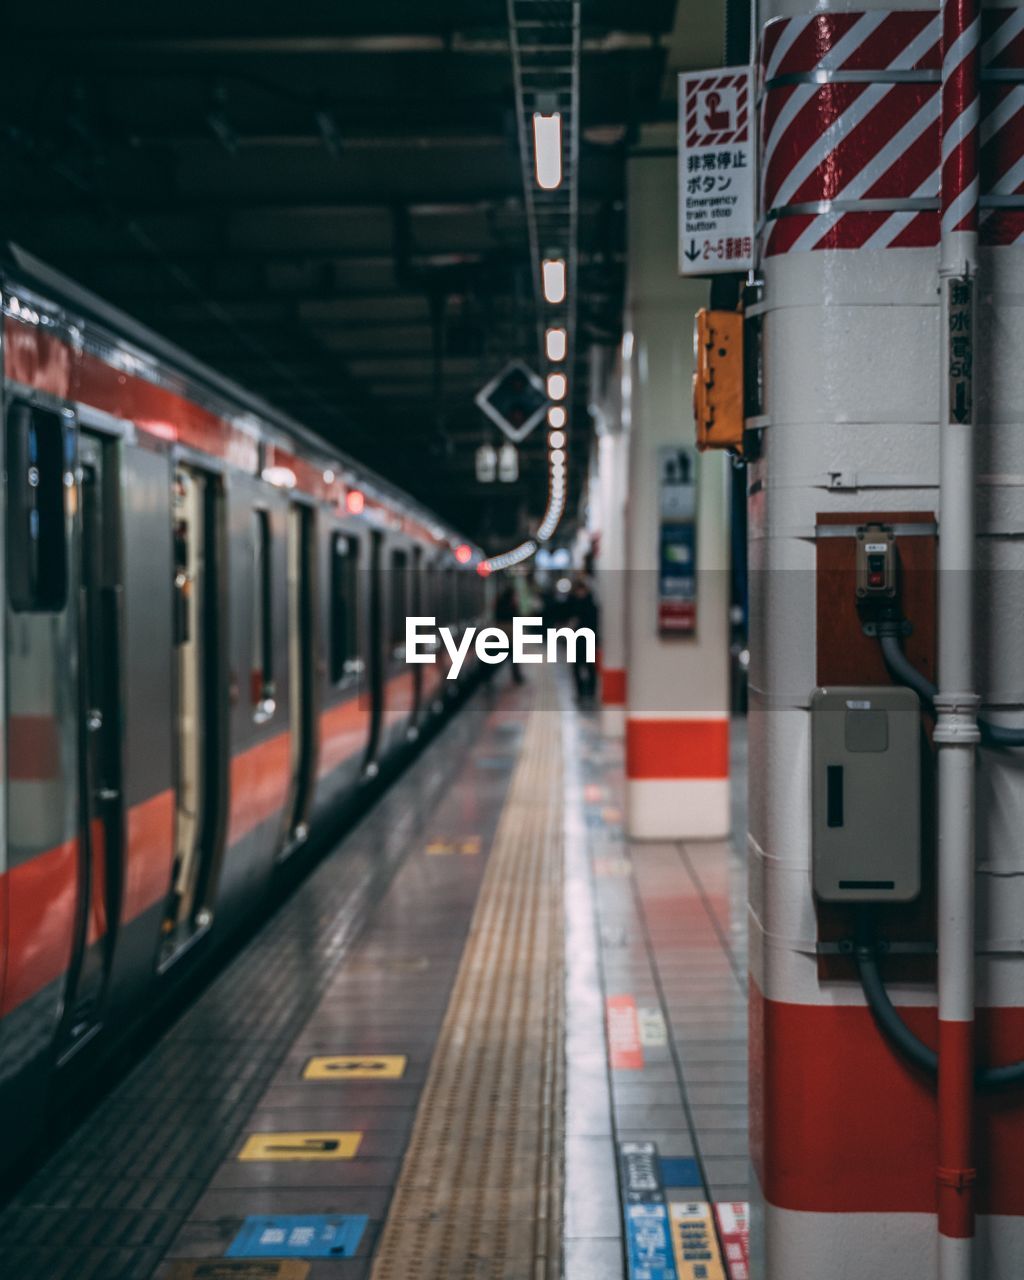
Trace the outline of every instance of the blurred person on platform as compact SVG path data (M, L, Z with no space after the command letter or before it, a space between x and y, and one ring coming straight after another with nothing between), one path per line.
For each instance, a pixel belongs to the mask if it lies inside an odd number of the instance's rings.
M571 592L565 604L565 613L568 625L575 629L586 627L593 631L596 639L598 632L598 610L596 600L585 578L579 576L573 583ZM578 701L582 704L592 703L595 697L597 681L596 664L585 660L585 648L578 646L573 671Z
M511 645L513 622L518 612L518 597L514 581L509 578L496 596L494 610L495 625L502 629L509 638L510 644L509 652L511 655ZM525 681L520 667L509 656L504 660L511 666L512 678L515 684L522 685Z

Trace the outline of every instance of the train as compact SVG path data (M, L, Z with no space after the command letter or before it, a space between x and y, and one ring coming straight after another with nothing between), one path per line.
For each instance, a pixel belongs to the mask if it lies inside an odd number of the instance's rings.
M0 707L5 728L0 871L0 1171L7 1176L37 1141L54 1104L150 1009L263 908L279 880L373 781L408 756L409 745L440 721L479 674L471 663L452 681L445 664L407 665L403 648L406 616L428 614L455 631L481 622L490 606L483 553L437 516L309 431L20 249L9 245L0 259L5 554L0 559L5 610Z

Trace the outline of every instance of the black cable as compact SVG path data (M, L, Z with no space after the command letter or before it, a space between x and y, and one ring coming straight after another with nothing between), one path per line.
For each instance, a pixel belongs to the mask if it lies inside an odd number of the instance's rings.
M934 713L934 701L937 691L936 687L909 661L904 653L897 634L893 632L879 629L879 641L884 662L889 673L897 683L910 688L916 692L929 712Z
M921 1041L903 1021L890 999L879 970L877 945L875 940L874 915L870 908L862 908L858 914L854 954L865 999L877 1025L885 1037L905 1058L932 1077L937 1077L939 1060L937 1053ZM975 1089L992 1090L1024 1082L1024 1059L1003 1066L976 1068L974 1075Z
M891 1002L878 967L873 915L868 908L858 912L854 952L861 984L869 1008L880 1030L901 1054L931 1076L936 1076L938 1069L938 1054L926 1045L908 1028Z
M882 623L879 628L879 640L883 658L889 673L896 682L914 690L930 713L934 714L934 700L938 689L910 663L903 651L898 634L894 629L886 629ZM979 717L978 724L982 745L1000 749L1024 747L1024 729L998 725Z

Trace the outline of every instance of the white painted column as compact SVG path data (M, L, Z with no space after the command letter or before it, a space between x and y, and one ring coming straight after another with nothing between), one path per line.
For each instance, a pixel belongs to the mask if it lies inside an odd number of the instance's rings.
M621 412L621 351L609 367L603 370L593 404L596 419L600 501L600 531L597 584L600 619L601 669L600 673L601 727L604 736L621 739L625 729L626 666L625 649L625 510L628 474L628 441Z
M628 276L623 378L623 416L629 423L629 478L626 521L626 691L627 833L634 839L671 839L725 836L729 830L728 734L729 626L727 459L722 454L692 455L697 482L696 531L697 591L695 633L687 636L659 634L660 447L694 445L692 394L694 315L708 298L707 282L681 280L677 273L675 132L671 127L648 129L628 163Z

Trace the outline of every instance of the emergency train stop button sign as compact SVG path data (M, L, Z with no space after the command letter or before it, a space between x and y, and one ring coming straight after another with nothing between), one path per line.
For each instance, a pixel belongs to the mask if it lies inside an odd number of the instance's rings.
M744 66L708 72L686 73L679 75L679 272L686 277L745 271L754 264L755 208L755 166L752 68Z

